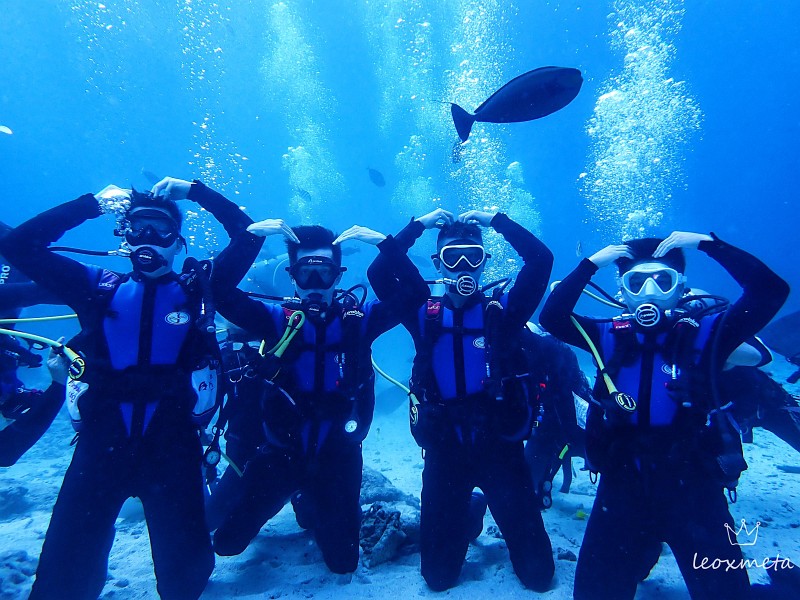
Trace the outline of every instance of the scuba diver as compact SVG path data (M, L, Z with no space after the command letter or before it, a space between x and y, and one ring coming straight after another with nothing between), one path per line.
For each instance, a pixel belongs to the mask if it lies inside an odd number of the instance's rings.
M312 531L327 567L336 574L352 573L358 565L361 510L359 501L362 472L361 444L371 425L374 406L374 373L371 363L371 344L381 334L399 324L399 306L405 296L399 288L390 302L366 301L366 288L359 296L355 288L339 294L336 289L346 268L341 265L342 243L352 239L379 246L381 254L390 253L392 261L410 262L404 254L394 250L393 240L377 232L356 225L337 237L329 230L320 226L299 226L287 232L274 226L275 221L265 221L250 228L257 235L284 234L289 257L287 268L297 295L279 304L266 304L233 287L256 257L250 248L239 253L233 246L221 253L214 285L219 312L230 321L264 341L261 355L255 365L264 388L261 420L266 442L244 468L238 500L214 533L214 550L221 555L241 554L263 526L292 498L300 525ZM226 273L235 275L225 281Z
M726 360L739 345L766 325L788 297L789 286L758 259L714 236L675 231L665 239L644 238L606 247L585 260L553 290L540 315L541 324L552 334L570 344L592 352L598 367L598 377L586 424L586 451L589 468L601 476L577 563L574 593L576 600L603 598L616 599L633 598L639 581L646 575L642 559L662 542L669 544L693 599L749 597L749 579L745 568L721 569L695 568L694 560L742 561L741 548L728 540L728 528L735 530L724 492L725 488L733 501L740 473L746 468L738 432L729 409L719 393L719 375ZM698 248L720 263L744 289L741 297L733 305L689 311L683 308L693 298L683 296L686 281L683 248ZM571 313L594 272L613 263L618 266L620 291L629 313L610 319L593 319Z
M217 349L213 325L213 304L209 293L208 264L187 258L182 274L173 270L173 262L186 243L181 235L182 214L174 201L161 196L193 200L217 218L232 238L257 249L263 241L245 231L252 221L234 204L202 184L166 178L147 194L111 186L55 207L23 223L0 240L0 251L38 285L56 294L77 313L82 329L73 345L82 355L71 363L67 391L67 405L78 435L74 453L57 499L41 554L30 598L97 598L104 587L115 522L124 501L133 496L141 498L148 528L158 592L162 598L198 598L202 592L215 563L204 516L199 427L204 426L216 410L216 373ZM67 231L102 215L111 198L117 207L125 207L121 231L133 271L122 275L59 255L47 247Z
M416 267L399 269L381 253L367 271L378 298L388 298L397 285L415 295L404 303L403 323L414 341L416 353L413 364L409 395L411 431L424 456L420 530L421 572L429 587L438 592L457 584L470 541L480 533L486 502L503 534L515 573L525 587L538 591L548 590L555 570L551 546L540 512L531 508L537 504L531 474L525 462L523 443L530 433L539 382L530 372L520 344L524 329L546 289L554 257L540 240L504 214L470 210L457 217L445 210L439 209L412 221L394 239L405 253L427 229L440 226L433 262L447 291L435 298ZM504 294L504 285L479 286L488 258L480 227L491 227L509 242L525 262L511 290ZM491 297L483 293L492 288Z
M546 389L540 394L543 410L526 444L525 455L532 473L540 508L549 508L552 503L552 483L559 470L563 469L562 493L568 493L572 482L571 458L585 458L585 414L592 396L590 388L573 352L550 335L543 335L545 352L538 352L530 360L542 360L547 374ZM771 354L758 338L753 337L738 347L726 362L725 369L719 376L719 396L732 406L730 411L739 426L744 443L753 443L755 428L765 428L800 453L800 398L791 394L767 373L760 369L771 361ZM581 407L576 413L576 404Z
M22 455L33 446L49 427L64 401L63 379L60 384L62 393L58 393L59 384L55 384L44 391L26 388L16 374L19 367L36 368L42 365L42 356L32 351L31 344L24 344L12 333L23 308L39 304L63 304L56 296L34 283L0 255L0 329L7 331L0 335L0 466L10 466L17 462ZM0 236L5 235L12 228L0 220ZM55 359L48 359L48 367L51 360L55 363Z
M552 503L551 491L554 477L563 466L564 479L560 492L568 493L572 482L571 457L585 458L585 417L591 397L591 390L574 353L566 345L529 322L528 327L542 337L541 351L531 352L529 363L541 362L547 378L547 387L542 393L544 411L526 444L526 459L531 468L538 499L542 501L540 508L548 508ZM800 398L791 394L768 373L760 369L774 360L772 353L758 336L753 336L735 349L726 361L718 382L720 397L731 403L731 412L740 428L743 442L752 444L755 427L766 429L800 452ZM689 312L729 304L727 299L696 288L686 289L686 295L702 298L696 301L686 297L684 306ZM609 297L605 300L589 293L592 297L606 304L617 303L621 309L626 306Z
M572 458L585 458L585 421L581 422L575 403L585 405L591 397L589 382L580 367L576 355L568 346L529 322L528 327L536 337L537 344L526 344L524 348L528 364L542 372L537 409L530 435L525 445L525 458L531 472L539 510L552 506L552 482L559 470L563 468L563 482L560 492L568 493L572 480Z

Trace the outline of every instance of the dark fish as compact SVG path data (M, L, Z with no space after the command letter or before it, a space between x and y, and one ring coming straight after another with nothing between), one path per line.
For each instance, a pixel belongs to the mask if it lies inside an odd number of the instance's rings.
M371 168L367 168L370 180L372 181L372 183L378 187L384 187L386 183L383 174L379 171L375 169Z
M796 474L800 474L800 466L790 465L777 465L777 468L782 471L788 473Z
M300 188L295 188L296 193L304 200L308 202L312 202L312 197L310 192L304 189Z
M474 122L502 123L523 122L542 118L568 105L577 95L583 82L581 72L577 69L548 66L539 68L516 77L498 90L477 108L474 115L469 113L455 103L451 103L451 113L459 136L462 141L467 141Z
M156 184L163 179L159 177L151 171L144 169L141 169L141 173L148 182L152 185Z
M462 146L463 142L459 139L454 142L451 153L452 162L455 164L460 162L462 157Z

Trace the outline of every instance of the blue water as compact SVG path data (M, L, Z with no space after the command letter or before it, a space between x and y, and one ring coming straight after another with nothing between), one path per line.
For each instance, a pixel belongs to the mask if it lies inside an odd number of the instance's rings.
M0 219L14 225L46 208L110 184L148 188L141 170L188 179L201 179L245 207L256 220L280 216L291 223L318 222L340 231L355 223L392 234L409 220L439 206L457 211L498 207L539 234L556 255L553 279L561 278L577 264L578 242L585 256L628 235L667 235L672 229L711 232L763 259L796 288L800 282L795 243L798 214L800 30L795 1L642 0L638 1L308 0L211 2L207 0L135 0L25 2L6 0L0 7L0 120L13 134L0 133ZM510 125L477 125L457 164L450 158L456 135L446 102L454 101L471 110L512 77L545 64L576 67L584 73L583 91L568 107L539 121ZM735 297L738 288L723 271L701 253L691 253L688 272L690 285ZM191 217L192 253L202 257L219 250L227 240L203 214ZM66 234L64 242L91 248L115 248L108 216ZM348 284L358 282L375 251L364 247L349 260ZM491 239L498 274L514 269L513 252ZM382 171L387 186L374 186L366 169ZM783 312L800 309L797 294L792 294ZM430 237L412 252L429 255ZM30 328L57 336L65 328ZM120 259L107 259L114 269L128 268Z
M556 254L555 278L574 266L578 240L586 254L623 236L665 234L674 229L710 231L759 255L792 283L797 283L792 241L797 220L795 177L800 162L794 149L800 128L797 113L798 27L791 1L734 3L662 1L627 2L480 2L464 0L347 0L213 3L205 1L4 2L0 33L0 124L13 129L13 135L0 134L0 194L3 220L14 224L47 207L110 183L148 187L140 169L191 179L200 178L246 206L255 219L276 216L344 229L355 222L389 233L410 217L439 205L456 210L497 206L538 232ZM578 98L565 109L540 121L516 125L478 125L458 165L450 160L455 133L444 101L457 101L471 110L505 81L529 69L550 64L581 68L586 81ZM695 267L704 287L735 295L727 278L701 257ZM628 105L592 124L602 95L624 88ZM627 140L638 163L592 172L597 154L623 155ZM105 222L83 227L79 241L98 247L114 246ZM626 53L660 45L665 56L641 58L635 68L626 70ZM197 236L195 253L209 253L224 241ZM386 177L386 188L372 185L366 167L378 168ZM603 130L615 136L621 117L631 120L621 139L602 139ZM694 103L695 115L669 107L688 99ZM666 77L680 85L655 90ZM519 162L520 181L506 168ZM656 135L648 146L639 137ZM602 177L605 189L590 184Z

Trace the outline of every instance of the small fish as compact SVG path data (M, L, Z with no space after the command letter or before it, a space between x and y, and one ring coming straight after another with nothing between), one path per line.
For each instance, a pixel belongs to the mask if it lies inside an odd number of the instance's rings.
M458 138L453 144L451 153L452 163L456 164L461 162L462 157L462 146L463 142Z
M9 127L2 125L0 125L0 133L4 133L12 136L13 132Z
M162 178L159 177L151 171L142 168L141 173L144 177L150 184L155 185L160 182Z
M312 200L312 196L310 192L304 189L300 188L295 188L296 193L304 200L307 202L311 202Z
M451 103L451 112L460 140L467 141L474 122L501 123L524 122L541 118L559 110L567 105L577 96L583 81L581 72L577 69L548 66L539 68L521 75L507 83L494 93L471 114L455 103Z
M384 187L386 184L385 179L382 173L375 169L371 168L367 168L367 169L371 182L378 187Z
M576 246L576 256L580 258L581 257L583 256L582 245L582 243L579 239Z

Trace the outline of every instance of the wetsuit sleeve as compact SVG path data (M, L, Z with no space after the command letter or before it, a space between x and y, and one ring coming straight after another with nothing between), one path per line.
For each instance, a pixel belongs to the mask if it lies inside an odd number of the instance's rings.
M59 205L36 216L10 231L0 239L0 252L32 280L59 297L74 309L79 310L90 300L95 284L93 280L96 271L72 259L51 252L47 246L61 238L65 232L101 215L100 206L92 194L87 194L75 200Z
M64 304L64 301L59 298L56 294L32 282L26 283L17 283L7 284L0 286L0 313L11 310L42 304Z
M430 296L430 290L416 267L407 255L407 247L398 243L396 238L389 236L378 245L379 253L368 269L367 274L376 296L386 304L382 310L391 310L400 315L407 311L414 310Z
M557 285L546 301L540 315L541 325L550 333L557 338L571 345L584 349L589 350L587 343L575 327L570 318L584 288L599 268L588 259L583 259L573 271ZM599 346L600 331L598 325L592 321L583 317L577 316L576 318L592 340L595 346Z
M789 292L789 285L761 261L748 253L721 240L712 233L713 241L701 241L698 248L723 266L743 289L742 295L726 312L718 316L715 328L720 327L717 340L717 367L721 367L725 360L736 347L763 328L775 315L787 299Z
M396 297L391 300L385 302L378 300L367 303L365 312L367 318L365 335L367 342L371 344L378 337L401 323L403 315L403 303Z
M425 229L424 225L415 219L412 219L409 224L400 231L395 237L398 248L404 253L407 253L408 251L424 233Z
M512 328L522 327L532 316L545 293L552 268L554 258L552 252L532 233L502 213L497 213L491 220L492 227L503 236L520 256L524 263L509 293L505 323Z
M211 282L215 298L220 297L237 286L255 260L264 242L264 238L249 233L246 228L253 223L252 219L234 203L215 191L198 181L194 181L190 188L187 198L195 202L208 211L219 221L230 238L229 244L214 260Z
M229 321L259 338L269 340L274 338L276 334L275 326L269 309L265 304L254 299L238 288L234 288L226 293L224 297L218 299L216 307L218 312Z
M7 467L16 463L42 436L47 430L57 415L65 399L65 386L57 383L52 383L31 408L0 433L0 467Z
M208 187L199 181L195 180L190 187L187 199L195 202L214 216L224 228L228 235L233 238L247 228L254 221L240 209L238 205L224 197L223 195Z

